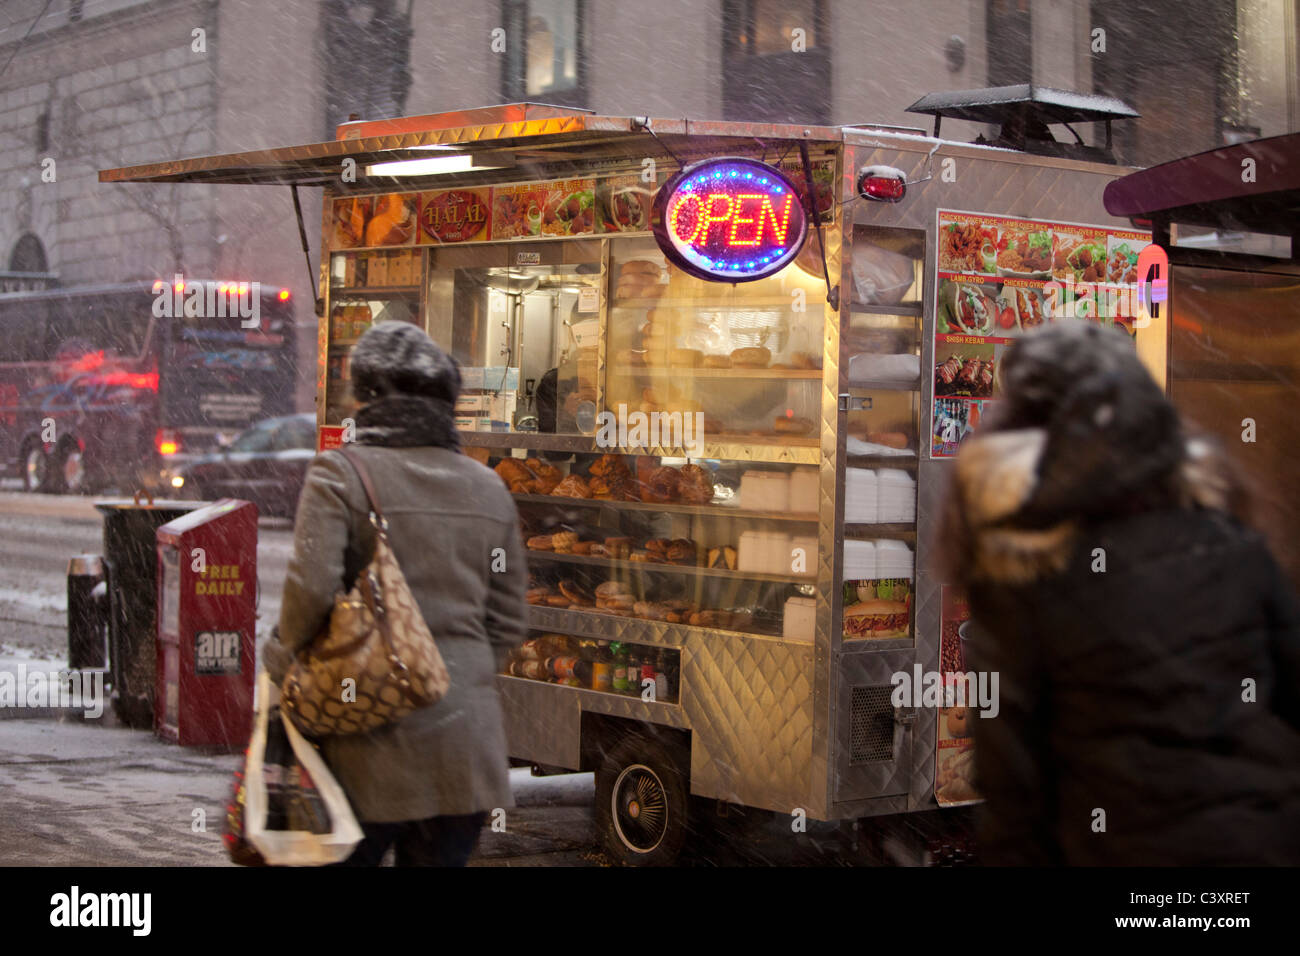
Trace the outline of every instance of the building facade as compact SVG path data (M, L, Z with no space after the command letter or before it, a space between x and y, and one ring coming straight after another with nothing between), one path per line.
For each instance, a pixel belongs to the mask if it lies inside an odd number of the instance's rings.
M905 109L925 92L1027 82L1118 96L1138 109L1141 120L1116 124L1116 153L1121 162L1145 165L1238 139L1298 129L1297 0L1159 0L1141 5L1109 0L657 0L281 0L7 0L0 38L0 274L53 275L63 284L186 275L259 280L291 287L309 325L314 288L299 243L287 187L99 185L99 168L328 139L351 114L370 119L524 100L558 103L614 114L928 127L928 120ZM309 190L304 210L315 263L320 200ZM963 140L992 131L969 124L945 123L944 136ZM1079 134L1094 144L1099 131L1082 129ZM310 402L309 373L300 394Z

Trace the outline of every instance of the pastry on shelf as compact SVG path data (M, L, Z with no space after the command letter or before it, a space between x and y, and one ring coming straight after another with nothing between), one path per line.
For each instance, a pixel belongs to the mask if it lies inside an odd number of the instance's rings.
M671 544L670 539L659 538L655 538L644 541L644 548L648 555L648 560L662 563L666 563L668 559L668 550Z
M680 483L680 473L675 469L665 466L661 466L654 469L649 475L642 493L643 500L655 503L670 503L678 500Z
M577 581L569 579L559 581L559 590L572 604L578 607L594 607L596 602L593 594Z
M821 356L808 352L794 352L791 359L792 363L795 368L804 369L821 369Z
M683 502L695 505L703 505L711 501L714 495L714 486L711 473L700 465L688 464L681 467L678 472L679 476L677 492Z
M615 299L659 298L663 295L667 287L661 281L663 277L663 268L658 264L650 260L630 260L618 266L615 290Z
M587 482L580 476L571 474L559 482L550 493L554 496L587 499L591 498L591 493Z
M630 476L631 472L621 455L607 453L600 456L589 468L589 474L601 477L607 477L617 475Z
M632 539L625 537L610 537L605 539L603 546L609 557L617 559L627 559L632 549Z
M635 604L635 597L625 583L617 581L609 581L600 585L595 589L594 598L596 606L600 610L623 611L631 612Z
M695 542L689 539L674 539L669 544L666 551L666 560L671 563L689 565L698 565L698 549Z
M810 419L788 415L786 416L777 416L773 423L773 430L780 435L807 435L815 429L815 423Z
M525 462L535 477L532 481L532 493L539 494L549 494L562 479L563 475L561 471L553 465L536 458L530 458Z
M729 354L733 367L742 368L769 368L771 361L771 352L766 347L747 347L735 349Z
M505 457L495 466L494 470L508 486L516 482L532 482L536 477L526 464L517 458Z
M706 567L713 569L722 569L735 570L737 566L737 548L730 546L709 548L707 556Z

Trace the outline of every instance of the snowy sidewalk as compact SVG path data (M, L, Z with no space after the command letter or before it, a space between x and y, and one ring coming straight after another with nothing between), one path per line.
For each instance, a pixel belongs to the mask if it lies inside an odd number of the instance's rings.
M221 839L222 817L240 755L206 754L161 741L150 732L117 727L111 716L98 722L73 719L21 719L0 721L0 866L47 865L116 866L229 866ZM526 770L516 769L510 774L518 808L509 812L505 834L485 829L471 866L591 865L590 845L594 840L591 807L594 785L590 774L533 779Z

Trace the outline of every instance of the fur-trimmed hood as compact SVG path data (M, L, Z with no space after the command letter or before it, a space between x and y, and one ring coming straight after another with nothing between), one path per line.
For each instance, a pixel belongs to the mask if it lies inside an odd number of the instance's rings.
M1050 447L1046 430L1032 428L988 433L964 442L953 477L942 544L951 556L949 574L965 583L984 582L1020 586L1065 570L1074 552L1079 529L1090 522L1145 509L1142 502L1167 502L1171 507L1220 511L1241 517L1244 500L1235 473L1216 444L1206 437L1183 438L1183 455L1170 474L1155 480L1155 487L1135 487L1125 482L1125 470L1106 475L1076 473L1077 485L1060 472L1078 463L1068 459L1053 466L1045 457ZM1118 506L1114 514L1058 515L1058 521L1042 520L1035 503L1050 482L1054 499L1076 494L1081 504L1096 495L1085 483L1099 480L1109 483L1107 498L1118 503L1127 500L1134 507Z
M999 372L1003 399L977 435L964 443L958 457L941 533L946 579L957 584L994 580L1019 585L1064 570L1071 556L1077 530L1132 515L1190 508L1220 509L1241 517L1243 498L1233 470L1210 439L1189 436L1172 404L1141 362L1131 340L1121 332L1080 321L1055 322L1019 339L1005 354Z

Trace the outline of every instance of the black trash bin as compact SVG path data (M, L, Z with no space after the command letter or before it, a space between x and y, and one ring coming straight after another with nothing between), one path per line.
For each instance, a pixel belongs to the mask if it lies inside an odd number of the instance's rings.
M104 669L107 661L107 595L104 583L103 561L99 555L76 555L69 560L67 579L68 667L73 670Z
M122 723L132 728L147 728L153 725L153 698L156 679L156 554L155 531L162 525L204 506L206 502L150 501L142 504L138 494L135 500L116 500L96 502L95 506L103 516L104 570L108 595L108 625L110 669L115 713Z

